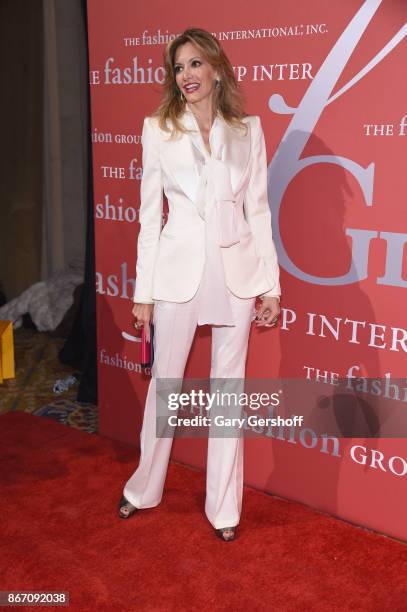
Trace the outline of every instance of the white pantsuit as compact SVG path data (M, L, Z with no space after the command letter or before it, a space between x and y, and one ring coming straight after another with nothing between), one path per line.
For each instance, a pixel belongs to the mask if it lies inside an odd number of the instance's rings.
M248 117L245 121L248 128L245 136L236 133L218 113L209 135L211 155L207 151L194 116L187 106L180 123L191 130L177 141L170 141L155 121L145 120L143 131L143 177L141 187L140 224L134 303L154 303L154 361L151 380L148 390L141 436L141 456L138 468L125 484L123 493L127 500L139 509L156 506L161 501L173 438L156 437L156 378L182 378L197 325L212 324L211 370L209 378L244 379L249 334L255 313L255 297L280 296L278 263L271 231L271 219L267 198L267 166L264 138L258 118ZM243 479L243 439L239 437L209 437L208 448L205 513L214 528L232 527L239 523L242 501ZM161 229L162 189L168 197L169 216L166 226Z

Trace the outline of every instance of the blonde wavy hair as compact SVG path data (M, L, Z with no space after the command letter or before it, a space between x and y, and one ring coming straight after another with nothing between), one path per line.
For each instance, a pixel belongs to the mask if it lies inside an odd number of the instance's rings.
M161 103L152 116L158 117L160 128L168 132L187 132L178 119L185 109L186 102L185 97L181 98L180 91L176 82L174 68L176 51L182 45L189 42L195 45L205 58L218 73L220 81L214 89L214 115L219 111L227 123L233 127L248 129L242 119L248 116L244 109L244 98L236 80L231 63L216 38L206 30L195 28L188 28L182 34L168 43L164 52L164 58L165 78L163 86L164 91ZM167 125L168 118L171 122L173 127L172 131Z

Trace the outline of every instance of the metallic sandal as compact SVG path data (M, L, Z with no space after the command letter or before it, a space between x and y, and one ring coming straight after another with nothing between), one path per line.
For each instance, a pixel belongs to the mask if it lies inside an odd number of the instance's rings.
M224 541L231 541L235 539L236 533L236 528L235 526L233 527L228 527L217 529L215 529L216 534ZM225 532L232 532L232 535L225 536Z
M119 504L119 514L120 518L126 519L133 515L138 509L138 508L134 506L123 496L120 501ZM125 514L122 513L122 509L127 507L128 508L128 512L129 513Z

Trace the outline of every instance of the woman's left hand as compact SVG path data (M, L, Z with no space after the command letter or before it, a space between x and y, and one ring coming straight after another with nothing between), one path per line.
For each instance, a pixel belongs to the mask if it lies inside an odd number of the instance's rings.
M265 297L261 302L261 307L257 310L256 323L256 327L265 326L270 327L276 325L280 312L280 306L279 299L275 297Z

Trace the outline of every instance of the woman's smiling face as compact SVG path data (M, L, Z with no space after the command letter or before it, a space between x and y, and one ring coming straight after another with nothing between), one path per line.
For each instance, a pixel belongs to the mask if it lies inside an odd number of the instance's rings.
M175 54L174 71L176 82L185 97L187 102L196 103L211 95L214 89L217 73L195 45L189 42L178 47Z

